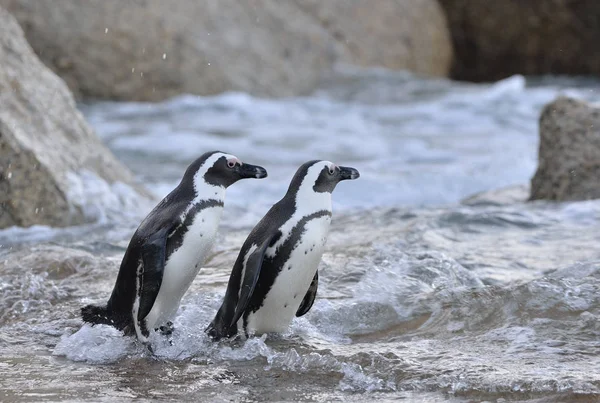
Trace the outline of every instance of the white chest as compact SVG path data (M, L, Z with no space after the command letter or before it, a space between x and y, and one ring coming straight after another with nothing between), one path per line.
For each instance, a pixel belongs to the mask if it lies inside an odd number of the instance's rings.
M223 209L221 206L204 208L196 215L183 237L180 247L169 256L164 270L162 283L155 303L146 319L148 328L153 328L156 324L160 325L169 320L175 315L181 299L193 281L212 248L216 238L217 232Z
M331 218L330 216L323 216L312 220L306 223L304 232L291 253L289 258L280 271L265 298L262 306L259 310L249 315L247 328L247 332L259 334L270 332L282 332L286 330L294 317L307 291L316 272L322 256L328 236Z

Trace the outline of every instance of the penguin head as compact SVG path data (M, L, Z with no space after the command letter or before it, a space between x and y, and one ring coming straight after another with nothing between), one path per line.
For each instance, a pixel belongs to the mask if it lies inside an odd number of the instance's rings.
M332 193L336 186L340 181L357 179L360 175L358 171L354 168L349 167L339 166L329 161L319 160L314 161L310 161L304 164L299 168L294 177L290 186L290 190L310 187L314 192L321 193Z
M266 169L260 166L243 163L240 159L233 155L218 151L214 151L205 154L200 157L190 165L184 177L193 177L193 183L197 189L201 183L205 183L212 186L217 186L226 188L241 179L250 178L264 178L268 175Z

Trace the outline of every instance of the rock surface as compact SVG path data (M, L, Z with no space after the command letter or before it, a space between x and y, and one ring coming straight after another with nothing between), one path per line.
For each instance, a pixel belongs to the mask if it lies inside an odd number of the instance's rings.
M600 25L597 20L600 13L600 1L546 0L504 0L500 1L480 0L439 0L446 12L454 46L455 56L451 76L460 80L481 81L497 80L516 74L600 74L600 55L597 50L600 39Z
M72 184L82 170L102 181L131 183L131 176L128 170L115 159L108 149L102 145L76 108L73 98L64 82L41 63L25 39L23 33L15 19L0 7L0 228L11 226L30 226L36 224L62 226L84 222L86 218L82 205L72 199L73 191Z
M248 92L262 96L285 96L307 93L316 87L323 76L328 74L337 63L407 69L420 73L445 76L449 72L452 51L450 37L443 12L436 0L380 0L375 4L358 0L307 1L301 0L201 0L182 0L170 2L159 0L122 1L118 0L58 0L48 1L26 0L0 0L23 26L30 43L43 61L65 80L76 96L133 100L156 101L182 93L209 95L231 90Z
M600 197L600 107L577 100L564 97L559 98L546 106L541 113L539 128L540 137L538 169L531 181L531 200L544 199L562 201L595 199Z
M514 205L520 203L526 202L530 193L529 185L523 185L514 185L482 192L470 196L462 200L461 199L461 204L471 206L499 206Z
M452 47L444 14L438 2L429 0L378 0L374 2L358 0L294 0L298 6L316 19L345 49L348 55L346 59L351 64L362 66L382 66L390 69L411 71L436 76L447 76L452 56Z

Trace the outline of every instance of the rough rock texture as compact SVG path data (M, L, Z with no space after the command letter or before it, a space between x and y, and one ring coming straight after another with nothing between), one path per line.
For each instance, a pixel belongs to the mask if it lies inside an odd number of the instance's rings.
M600 2L595 0L503 0L499 1L485 0L439 0L446 12L454 46L455 56L451 76L457 79L479 81L500 79L517 73L524 74L600 74L600 54L597 47L600 42Z
M461 204L471 206L499 206L512 205L525 202L527 201L530 193L530 188L528 184L514 185L482 192L470 196L462 200L461 199Z
M117 181L130 182L131 177L127 169L120 164L96 137L75 107L73 98L63 81L42 64L28 44L16 20L0 7L0 228L14 225L25 226L40 224L59 226L82 222L85 218L81 207L69 198L69 182L78 171L84 169L110 182Z
M391 69L408 70L429 75L442 76L447 75L452 57L452 47L444 14L438 2L430 0L378 0L374 2L359 0L294 0L298 6L316 19L345 49L349 55L347 59L350 63L362 66L381 66Z
M582 200L600 198L600 107L591 105L584 102L564 97L560 98L545 106L540 118L540 132L539 163L537 171L531 181L531 200L544 199L563 201L570 200Z
M305 1L301 0L182 0L174 1L152 0L57 0L49 1L27 0L0 0L20 22L30 43L43 61L65 80L76 96L134 100L160 100L183 92L206 95L232 90L245 91L264 96L282 96L306 93L314 89L322 76L330 72L336 63L355 63L366 66L380 66L438 75L448 75L451 59L451 41L443 12L436 0L379 0L375 3L358 0Z

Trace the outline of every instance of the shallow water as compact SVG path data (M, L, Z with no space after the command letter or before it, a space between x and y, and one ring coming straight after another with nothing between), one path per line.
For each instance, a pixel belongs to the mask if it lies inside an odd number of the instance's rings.
M81 305L106 301L130 235L151 205L127 201L126 208L103 211L95 224L64 229L37 228L0 230L0 401L147 401L155 399L189 401L317 400L500 401L595 401L600 399L600 249L600 201L559 204L491 201L459 202L475 192L528 182L537 164L537 121L541 107L561 92L598 102L598 82L577 79L548 78L529 82L518 76L487 86L415 78L409 75L374 70L365 72L344 71L311 97L276 100L257 99L241 93L207 98L184 96L160 104L96 103L81 107L102 138L159 198L172 188L190 160L208 149L221 149L269 169L268 180L239 182L229 190L219 243L182 303L171 345L163 337L153 336L154 358L136 342L107 327L83 327L76 313ZM298 164L318 157L360 169L361 179L339 185L334 195L334 218L326 252L321 263L319 296L309 315L295 320L287 334L258 337L245 342L211 343L202 332L219 305L235 255L249 229L282 194Z

